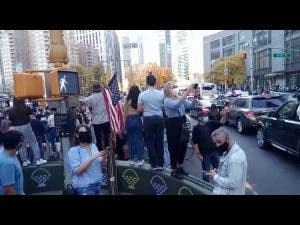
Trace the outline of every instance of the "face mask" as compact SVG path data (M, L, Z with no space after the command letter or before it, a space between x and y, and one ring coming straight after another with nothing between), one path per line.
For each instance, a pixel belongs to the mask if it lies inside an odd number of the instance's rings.
M173 90L172 88L172 94L177 96L179 92L179 89L178 88L174 88Z
M210 120L209 119L206 115L206 117L203 117L203 122L206 123Z
M79 137L78 137L80 142L85 143L91 143L91 137L90 133L86 131L87 132L81 132L79 133Z
M297 109L297 114L299 121L300 119L300 104Z
M224 152L228 151L228 146L227 139L223 144L217 147L217 152L218 150L219 155L223 155Z

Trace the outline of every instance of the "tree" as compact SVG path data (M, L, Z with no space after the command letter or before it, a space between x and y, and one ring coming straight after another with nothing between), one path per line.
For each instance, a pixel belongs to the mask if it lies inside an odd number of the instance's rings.
M225 58L222 58L217 61L213 67L213 69L205 74L205 77L208 82L213 82L217 84L225 84L225 83L229 85L240 84L244 84L246 80L245 65L245 61L243 51L238 54L233 56L226 57L226 66L228 69L228 74L226 77L224 74L225 62Z
M176 79L169 68L167 68L159 66L155 63L149 63L145 65L138 65L134 66L131 70L125 72L126 77L127 76L129 84L129 87L133 85L138 85L143 88L146 87L146 78L147 76L150 72L157 77L157 87L160 87L167 82Z
M99 65L95 65L91 68L93 73L94 79L95 80L99 80L99 82L102 78L104 74L104 68L102 64L97 64Z

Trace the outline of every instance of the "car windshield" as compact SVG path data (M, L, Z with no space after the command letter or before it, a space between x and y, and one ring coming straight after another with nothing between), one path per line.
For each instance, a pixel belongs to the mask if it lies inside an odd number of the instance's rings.
M255 108L269 108L278 107L282 105L285 101L284 98L280 97L281 98L272 98L266 99L268 98L254 99L252 101L252 107Z
M202 89L205 90L211 90L216 86L214 85L210 85L208 86L203 86Z

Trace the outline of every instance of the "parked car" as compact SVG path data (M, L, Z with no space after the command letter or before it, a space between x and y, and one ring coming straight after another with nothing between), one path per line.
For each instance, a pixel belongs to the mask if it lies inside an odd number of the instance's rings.
M286 151L300 158L300 116L297 114L297 110L300 106L300 98L293 100L289 100L282 105L277 111L270 112L266 114L259 117L259 121L257 127L256 137L258 145L261 149L268 149L271 145L281 150Z
M258 121L258 117L263 114L271 111L275 111L279 107L286 101L282 96L278 95L258 95L256 96L242 97L238 98L231 103L229 107L225 110L227 115L226 119L228 123L232 125L236 125L239 133L244 134L246 133L248 129L252 127L256 127Z

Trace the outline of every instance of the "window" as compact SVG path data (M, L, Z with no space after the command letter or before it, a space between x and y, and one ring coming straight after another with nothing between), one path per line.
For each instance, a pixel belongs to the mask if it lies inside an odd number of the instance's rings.
M232 35L225 37L222 39L222 45L224 46L232 44L236 43L235 42L236 34L232 34Z
M285 101L284 98L280 97L278 98L253 98L252 101L252 107L255 108L273 108L281 106Z
M241 51L245 49L245 42L241 43L239 45L239 51Z
M240 31L238 34L238 38L239 42L241 42L245 40L245 35L244 31Z
M235 107L242 108L246 108L248 104L247 103L247 99L238 99L234 104Z
M267 43L271 41L271 31L268 31L266 30L264 31L257 32L255 36L253 37L256 37L256 42L257 46L263 46L269 44Z
M271 66L271 56L270 49L266 49L268 50L261 51L256 53L256 56L254 60L255 60L255 67L257 70L261 69L270 68Z
M291 49L300 50L300 37L297 37L297 38L290 40L286 42L286 48ZM291 51L290 54L291 52L291 56L290 60L288 57L286 60L287 64L294 63L299 63L300 61L300 51Z
M235 47L231 47L229 48L223 49L223 56L230 56L235 54Z
M212 52L211 55L211 60L218 59L220 56L220 52Z
M210 43L210 49L215 49L220 47L220 39L212 41Z
M293 101L294 102L290 101L292 102L287 102L279 111L279 117L283 119L287 119L294 120L296 115L297 103Z

